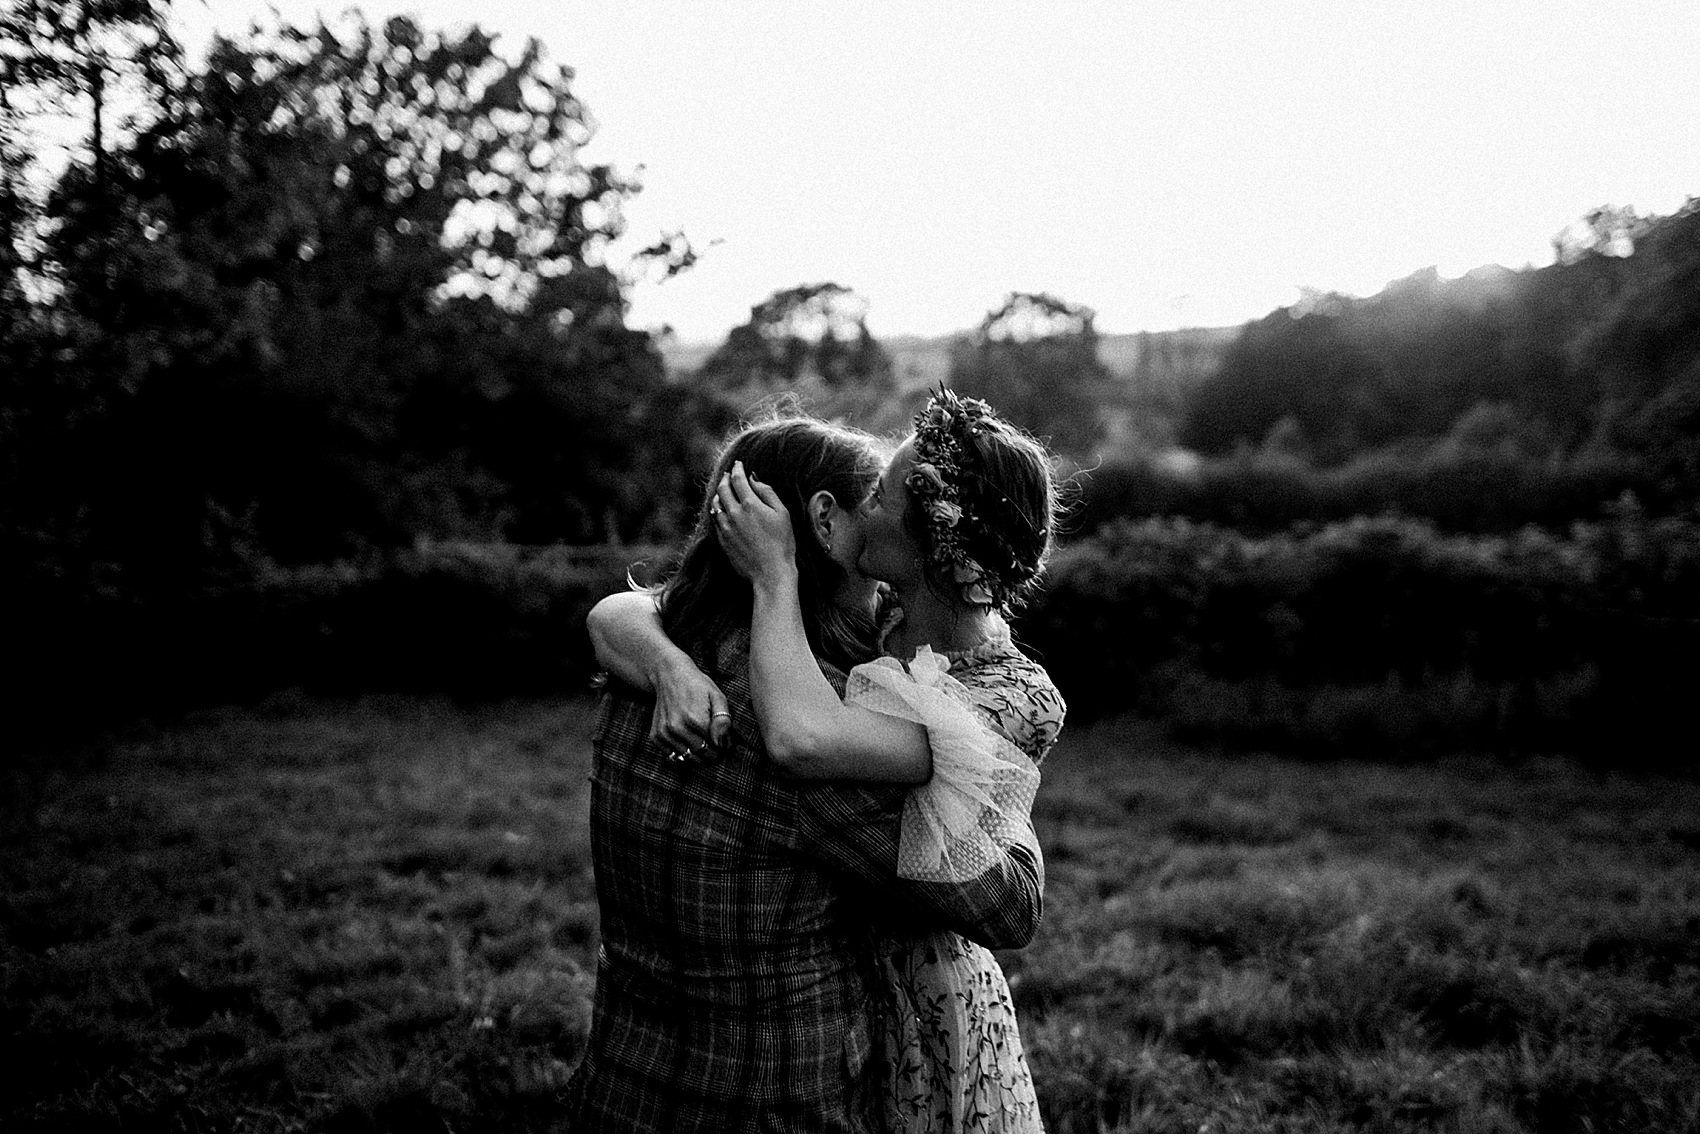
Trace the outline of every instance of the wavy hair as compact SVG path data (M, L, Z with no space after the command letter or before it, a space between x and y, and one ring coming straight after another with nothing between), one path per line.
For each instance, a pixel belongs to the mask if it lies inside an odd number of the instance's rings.
M876 637L873 610L847 610L836 600L847 573L821 546L812 529L807 503L819 491L829 492L841 507L852 510L864 505L882 471L882 452L874 438L857 430L805 416L778 416L744 426L723 445L709 478L694 527L668 577L658 587L662 623L671 638L701 662L714 662L719 644L734 630L750 626L753 601L752 588L732 565L721 546L709 510L716 485L736 461L776 491L791 516L797 552L800 603L810 646L815 655L845 670L873 656Z

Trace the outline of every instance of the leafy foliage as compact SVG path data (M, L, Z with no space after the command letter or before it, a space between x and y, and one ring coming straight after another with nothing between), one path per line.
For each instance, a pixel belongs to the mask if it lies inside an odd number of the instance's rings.
M1361 519L1258 536L1178 519L1115 524L1058 552L1046 585L1016 626L1023 642L1052 672L1078 721L1132 712L1158 716L1183 735L1238 747L1274 747L1324 757L1424 758L1461 749L1568 752L1604 767L1692 769L1692 755L1682 745L1688 688L1700 677L1700 528L1688 520L1649 517L1626 501L1609 520L1575 525L1566 536L1531 527L1512 534L1450 535L1417 520ZM670 561L665 547L540 548L444 542L320 566L270 567L216 591L138 607L114 597L60 610L17 691L24 708L13 725L29 734L51 725L70 704L93 726L133 713L256 698L292 685L341 695L376 689L484 698L585 687L595 669L582 620L596 599L623 586L629 569L651 581ZM174 643L173 665L149 663L161 640Z
M692 377L698 395L710 403L712 415L729 426L759 404L790 394L815 415L852 424L873 432L883 432L905 422L903 407L897 404L892 358L871 334L865 322L869 303L854 291L832 282L781 289L751 309L749 320L734 328Z
M16 188L12 180L28 168L42 139L31 127L47 114L60 113L88 123L83 163L98 181L102 174L113 134L132 133L138 119L146 119L158 96L180 77L182 57L167 25L168 0L12 0L0 18L0 131L9 159L4 170L9 189ZM131 105L120 122L111 122L114 105Z
M667 502L680 496L680 428L648 335L624 327L621 281L602 260L633 182L577 158L592 122L571 88L571 70L547 65L535 41L509 59L479 30L433 35L398 17L377 30L352 15L333 27L286 28L216 45L205 69L161 92L155 120L112 156L104 178L73 164L45 204L45 256L55 288L9 306L5 537L42 576L150 594L259 557L307 563L426 536L581 542L672 534Z
M336 697L378 692L423 693L487 699L587 690L597 669L583 623L592 604L633 578L652 582L671 559L668 547L634 545L577 547L427 542L327 564L288 566L266 563L221 583L139 604L118 593L20 612L13 625L19 641L32 644L30 670L14 680L13 732L21 736L74 740L68 721L81 733L112 727L136 715L169 714L211 704L255 701L276 690L294 688Z
M1012 293L1001 307L987 314L975 332L958 340L951 349L950 384L957 392L987 400L1009 419L1048 442L1060 452L1078 458L1089 458L1105 435L1107 402L1113 393L1109 372L1098 356L1094 311L1042 293Z
M1366 299L1314 294L1245 327L1217 370L1187 395L1178 430L1179 443L1212 457L1257 448L1283 451L1321 468L1345 465L1375 451L1471 441L1488 415L1498 414L1532 458L1599 463L1620 456L1644 463L1654 487L1649 502L1676 512L1700 502L1692 369L1700 357L1695 296L1700 263L1700 200L1665 218L1639 217L1626 210L1600 209L1559 237L1557 263L1537 270L1480 269L1456 280L1442 281L1432 268L1415 274Z
M1576 524L1566 538L1531 527L1508 535L1450 536L1416 520L1362 519L1256 537L1180 519L1115 524L1057 554L1046 591L1022 621L1024 638L1049 667L1077 717L1142 709L1215 741L1294 748L1317 755L1376 752L1401 758L1463 748L1578 752L1607 765L1692 768L1692 754L1682 742L1687 688L1700 678L1700 526L1689 520L1649 518L1628 500L1610 521Z
M1626 451L1592 446L1570 454L1549 452L1540 431L1504 403L1479 403L1437 442L1408 441L1366 450L1335 466L1319 467L1278 429L1264 445L1210 458L1187 460L1169 452L1131 454L1105 463L1081 475L1078 506L1070 518L1074 532L1085 534L1118 519L1180 516L1261 535L1300 525L1345 521L1355 516L1399 516L1428 521L1447 532L1483 534L1504 533L1532 523L1562 533L1574 520L1597 520L1625 491L1647 500L1667 500L1665 486L1643 460Z

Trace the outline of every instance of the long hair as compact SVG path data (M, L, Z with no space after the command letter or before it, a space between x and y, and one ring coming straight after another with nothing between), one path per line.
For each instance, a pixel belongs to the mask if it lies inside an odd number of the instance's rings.
M872 610L847 610L836 601L847 574L814 537L807 504L818 491L830 492L841 507L854 510L864 503L881 474L881 453L873 438L856 430L806 417L778 417L745 426L723 446L707 484L695 526L673 570L661 585L659 602L663 625L671 638L701 662L713 663L718 645L733 630L750 625L753 599L750 583L737 573L721 546L708 509L721 476L737 462L776 491L791 516L797 552L800 603L809 643L816 656L846 669L872 656L876 636Z

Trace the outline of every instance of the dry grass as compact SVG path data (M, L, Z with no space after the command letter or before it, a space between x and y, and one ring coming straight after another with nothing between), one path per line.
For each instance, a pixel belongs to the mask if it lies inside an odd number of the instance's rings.
M1689 1131L1700 1128L1700 798L1693 783L1596 775L1561 762L1395 766L1225 757L1177 747L1154 728L1122 722L1071 731L1048 764L1037 810L1049 871L1046 924L1032 947L1006 956L1051 1134L1109 1131ZM588 705L572 700L469 709L438 701L367 699L221 711L7 771L0 825L0 1013L11 1041L0 1128L78 1130L544 1130L585 1035L596 922L585 832Z

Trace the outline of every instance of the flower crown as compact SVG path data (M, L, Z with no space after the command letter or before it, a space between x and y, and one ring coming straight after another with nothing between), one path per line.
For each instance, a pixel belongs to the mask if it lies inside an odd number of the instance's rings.
M904 484L919 504L930 534L929 564L954 581L969 604L993 606L1007 615L1038 576L1038 568L1017 556L991 517L980 513L995 502L971 488L986 483L974 439L998 420L990 405L978 398L959 396L941 384L914 420L916 461L905 477ZM1007 497L998 496L1004 522L1010 522Z

